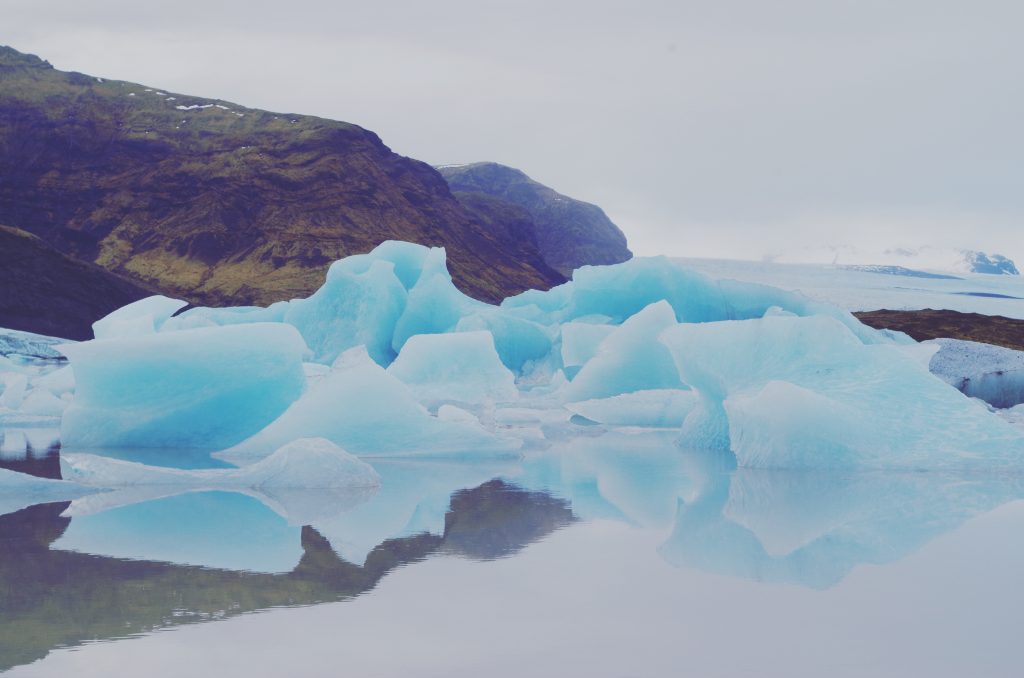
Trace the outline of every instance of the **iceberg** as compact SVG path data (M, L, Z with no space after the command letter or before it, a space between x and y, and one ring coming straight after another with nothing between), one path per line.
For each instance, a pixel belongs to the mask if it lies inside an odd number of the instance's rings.
M393 263L379 259L371 261L365 270L356 270L349 258L335 263L329 270L324 285L308 298L292 300L284 316L284 321L296 327L313 353L315 362L330 364L345 350L360 345L366 346L370 356L380 365L387 366L395 357L392 341L396 324L405 308L407 292L395 272Z
M429 407L445 403L482 404L485 400L500 401L514 400L518 395L514 375L504 366L497 353L492 335L487 330L441 334L423 334L410 337L395 361L387 368L387 372L409 386L414 396Z
M93 324L93 334L96 339L106 339L118 337L141 336L155 333L175 313L189 304L185 301L170 298L160 295L154 295L129 304L109 314Z
M565 389L565 397L569 401L593 400L641 390L682 389L687 387L681 381L671 354L658 338L662 331L676 324L674 311L667 301L659 301L648 306L626 320L601 342L595 355L587 361Z
M365 350L360 347L342 354L330 374L314 385L273 422L247 440L216 454L220 458L237 463L245 463L264 457L280 447L299 438L318 437L327 439L357 455L392 456L422 455L491 456L517 455L519 441L497 437L476 424L435 418L415 399L408 387L373 361Z
M763 468L962 468L1019 466L1024 460L1024 436L976 402L921 369L919 362L895 345L866 345L843 324L830 316L795 317L771 316L762 319L678 325L665 330L660 336L672 354L682 378L697 392L697 404L683 423L681 445L733 451L740 466Z
M306 348L296 329L285 324L261 323L207 328L84 342L61 346L73 365L76 382L75 398L64 414L60 431L65 448L144 447L167 447L221 449L236 444L274 421L306 389L302 361Z
M1024 352L984 343L952 339L937 339L925 343L934 346L938 349L929 364L929 370L967 395L981 399L998 408L1010 408L1024 402Z

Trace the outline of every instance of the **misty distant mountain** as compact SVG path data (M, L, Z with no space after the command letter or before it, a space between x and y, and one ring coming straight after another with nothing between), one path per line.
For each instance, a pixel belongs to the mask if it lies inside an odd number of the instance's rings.
M1012 260L1001 254L988 254L979 250L945 248L926 246L915 248L892 248L881 251L873 251L850 246L828 246L815 248L808 247L768 257L769 260L781 263L821 263L852 267L877 269L876 272L894 272L901 269L922 272L938 272L950 274L967 274L972 273L1006 275L1019 275L1019 270Z
M613 264L628 260L632 255L622 232L599 207L566 196L533 180L520 170L490 162L437 167L461 203L471 207L482 202L478 196L483 195L498 199L522 208L533 221L537 244L546 263L568 277L574 269L586 264Z

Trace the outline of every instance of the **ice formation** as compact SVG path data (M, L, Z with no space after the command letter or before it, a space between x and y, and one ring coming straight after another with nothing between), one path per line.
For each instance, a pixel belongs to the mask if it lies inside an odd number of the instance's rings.
M66 448L139 447L185 447L217 449L236 444L276 419L306 389L302 361L306 348L295 328L279 323L257 323L114 338L64 345L62 349L71 361L76 380L76 396L62 419L62 441Z
M873 467L936 468L1019 465L1024 459L1024 438L980 404L967 398L925 371L918 362L894 345L865 345L847 327L828 316L805 317L774 317L736 322L676 325L660 335L675 359L681 376L698 394L698 404L687 417L682 428L682 444L733 451L740 466L771 468Z
M468 331L443 334L422 334L413 336L406 342L397 358L387 369L390 374L406 384L419 401L429 405L454 402L472 404L482 403L486 400L511 401L518 396L514 375L503 365L496 351L492 335L487 331Z
M15 377L0 397L20 406L36 388L47 390L32 398L31 410L55 413L75 383L74 399L63 415L64 444L72 448L134 446L220 448L220 458L250 464L299 438L322 437L357 455L490 457L509 455L577 437L595 437L617 427L676 429L679 446L717 449L744 466L778 468L867 467L940 468L1019 465L1024 459L1024 434L927 372L922 362L931 356L904 334L872 330L838 307L764 285L711 278L663 258L637 259L618 265L580 268L569 282L548 291L528 291L494 306L467 297L452 284L442 249L389 241L371 252L334 262L322 287L311 296L260 308L192 309L171 317L181 304L161 297L135 303L97 323L97 340L64 346L73 369L19 387Z
M188 302L157 295L142 299L127 305L109 314L93 324L93 332L96 339L137 336L155 333L175 312L186 306Z
M330 440L357 455L416 456L513 455L520 445L518 440L496 437L477 424L439 419L431 415L414 397L408 386L376 364L361 347L342 354L329 375L313 386L280 416L257 434L218 455L231 462L247 462L264 457L279 447L299 438L320 437Z
M570 401L592 400L643 390L686 388L680 379L671 355L659 339L661 331L676 324L673 308L665 301L659 301L648 306L627 319L599 344L595 353L582 367L565 390L565 396Z
M925 343L936 345L939 349L932 359L929 366L931 371L969 396L981 399L998 408L1008 408L1024 403L1024 352L982 343L952 339L940 339Z

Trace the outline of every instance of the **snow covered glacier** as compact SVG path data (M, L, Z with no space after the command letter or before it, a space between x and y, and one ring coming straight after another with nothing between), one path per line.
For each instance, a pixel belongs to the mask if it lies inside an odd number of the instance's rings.
M548 291L529 291L494 306L467 297L452 284L442 249L389 241L367 254L349 257L332 264L323 286L310 297L259 308L193 308L174 316L182 302L154 297L123 308L96 324L96 340L63 346L74 373L75 393L60 421L64 450L122 447L189 447L216 450L221 458L243 465L255 463L298 439L319 437L359 456L507 457L574 436L594 436L610 429L677 429L678 447L714 450L743 468L861 468L952 469L1024 466L1024 432L927 371L936 348L917 344L904 335L870 329L840 308L767 286L711 278L662 258L638 258L620 265L578 268L571 281ZM9 378L7 388L20 398L17 379Z

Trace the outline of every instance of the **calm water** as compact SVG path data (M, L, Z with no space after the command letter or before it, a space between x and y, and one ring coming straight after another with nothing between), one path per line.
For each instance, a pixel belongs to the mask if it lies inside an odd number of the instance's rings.
M0 565L0 666L14 676L281 676L1020 676L1023 672L1024 477L922 473L842 475L738 471L722 461L674 448L671 435L608 435L569 442L507 463L374 462L384 481L378 493L176 491L172 488L133 488L19 509L12 497L0 499ZM57 477L59 447L43 433L4 432L0 466ZM162 452L124 455L152 463L202 466L203 458Z

